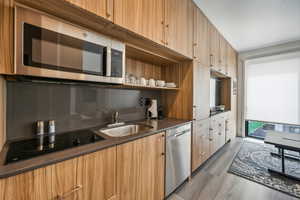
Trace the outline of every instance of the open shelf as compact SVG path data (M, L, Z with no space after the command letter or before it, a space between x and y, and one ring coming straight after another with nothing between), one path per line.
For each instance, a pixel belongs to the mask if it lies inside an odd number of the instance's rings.
M166 57L162 55L151 52L147 50L143 49L131 44L127 43L126 46L126 56L130 58L135 59L149 63L159 65L163 65L174 64L179 63L179 62L173 59Z

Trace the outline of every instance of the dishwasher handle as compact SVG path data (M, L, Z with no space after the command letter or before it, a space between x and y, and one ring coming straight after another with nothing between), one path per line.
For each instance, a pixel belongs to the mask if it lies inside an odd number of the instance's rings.
M178 137L187 133L190 133L192 131L190 130L186 130L175 134L175 135L173 136Z

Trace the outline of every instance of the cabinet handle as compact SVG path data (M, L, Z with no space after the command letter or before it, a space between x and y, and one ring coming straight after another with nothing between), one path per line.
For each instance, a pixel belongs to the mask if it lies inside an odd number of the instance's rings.
M211 131L215 130L213 128L209 128L210 132Z
M106 1L106 17L109 18L111 17L111 13L107 12L110 10L110 6L111 6L109 2L110 1Z
M168 45L169 44L167 38L169 34L169 24L166 24L167 34L165 34L166 36L165 40L165 44Z
M213 56L214 55L210 54L210 66L213 67Z
M193 54L194 54L193 58L196 59L197 59L196 53L196 49L197 43L193 43Z
M82 189L84 187L82 185L79 185L75 186L72 190L61 195L58 195L56 199L59 200L63 200L67 198L69 196L78 191Z
M221 136L222 135L220 131L219 133L217 134Z
M161 156L165 156L165 153L161 153Z

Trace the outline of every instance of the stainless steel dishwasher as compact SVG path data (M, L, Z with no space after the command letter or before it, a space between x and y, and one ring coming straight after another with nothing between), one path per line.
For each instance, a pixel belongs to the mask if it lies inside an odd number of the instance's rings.
M191 166L191 124L188 124L171 129L166 132L166 174L165 191L166 196L168 196L180 185L190 176Z

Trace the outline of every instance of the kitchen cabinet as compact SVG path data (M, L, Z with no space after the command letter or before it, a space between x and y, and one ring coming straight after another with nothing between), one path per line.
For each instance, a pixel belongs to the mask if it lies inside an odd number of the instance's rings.
M112 0L65 0L75 5L88 11L104 18L110 21L112 21L114 17L114 1Z
M142 36L165 46L188 57L192 57L193 23L193 2L190 0L155 0L151 1L147 0L115 0L114 7L114 23L119 25Z
M223 73L223 74L227 75L227 42L220 34L219 39L219 69L218 67L219 72Z
M216 140L217 144L217 149L219 149L225 144L226 140L225 125L225 118L223 113L221 116L220 115L217 121L218 121L217 141Z
M210 54L210 67L215 70L218 71L220 71L219 70L220 50L219 52L220 45L219 38L220 36L216 28L210 23L208 23L209 31L209 36Z
M194 59L201 63L204 66L209 66L210 64L210 53L209 32L209 21L199 8L195 5L193 15L194 13L194 28L193 49Z
M228 76L233 77L231 78L236 78L237 74L237 55L234 49L228 44L227 47L227 59L228 57L227 64L227 68Z
M76 158L51 165L21 174L0 180L0 199L11 200L21 199L26 200L55 199L82 200L98 199L109 200L115 200L116 198L115 182L116 174L116 147L108 149Z
M193 33L193 2L190 0L165 0L165 45L174 50L180 53L189 57L192 57Z
M115 4L114 3L115 12L114 23L115 23L127 29L143 36L160 44L165 44L164 35L165 24L164 23L164 0L150 0L152 1L146 0L114 0Z
M162 200L164 197L164 181L165 145L165 133L161 133L140 139L121 145L117 147L117 190L118 198L122 200Z
M200 120L194 120L193 124L192 143L192 171L194 171L203 163L209 158L210 149L209 148L210 141L209 140L209 117L208 119Z
M13 73L14 65L14 33L13 35L14 29L14 1L12 0L0 0L0 11L1 15L0 20L1 20L0 27L0 36L1 34L0 41L0 58L1 56L0 63L0 74L11 74Z
M212 117L210 118L209 129L209 156L212 156L218 149L218 122L216 117Z
M78 159L73 159L67 161L28 172L15 176L4 179L0 179L0 199L11 200L21 199L26 200L53 199L58 199L58 197L68 197L68 200L73 200L77 199L78 191L82 189L82 185L78 184L76 179Z
M77 182L82 185L82 189L78 191L78 199L81 200L97 200L95 199L104 200L117 200L116 189L116 147L115 147L82 156L78 158L78 178Z
M193 119L198 120L204 119L209 117L210 113L210 67L207 65L203 65L195 60L194 64L193 75Z
M212 155L217 151L224 145L226 140L225 127L225 121L224 112L223 114L219 114L211 117L210 120L209 130L210 132L210 144L209 142L210 148L209 155Z

